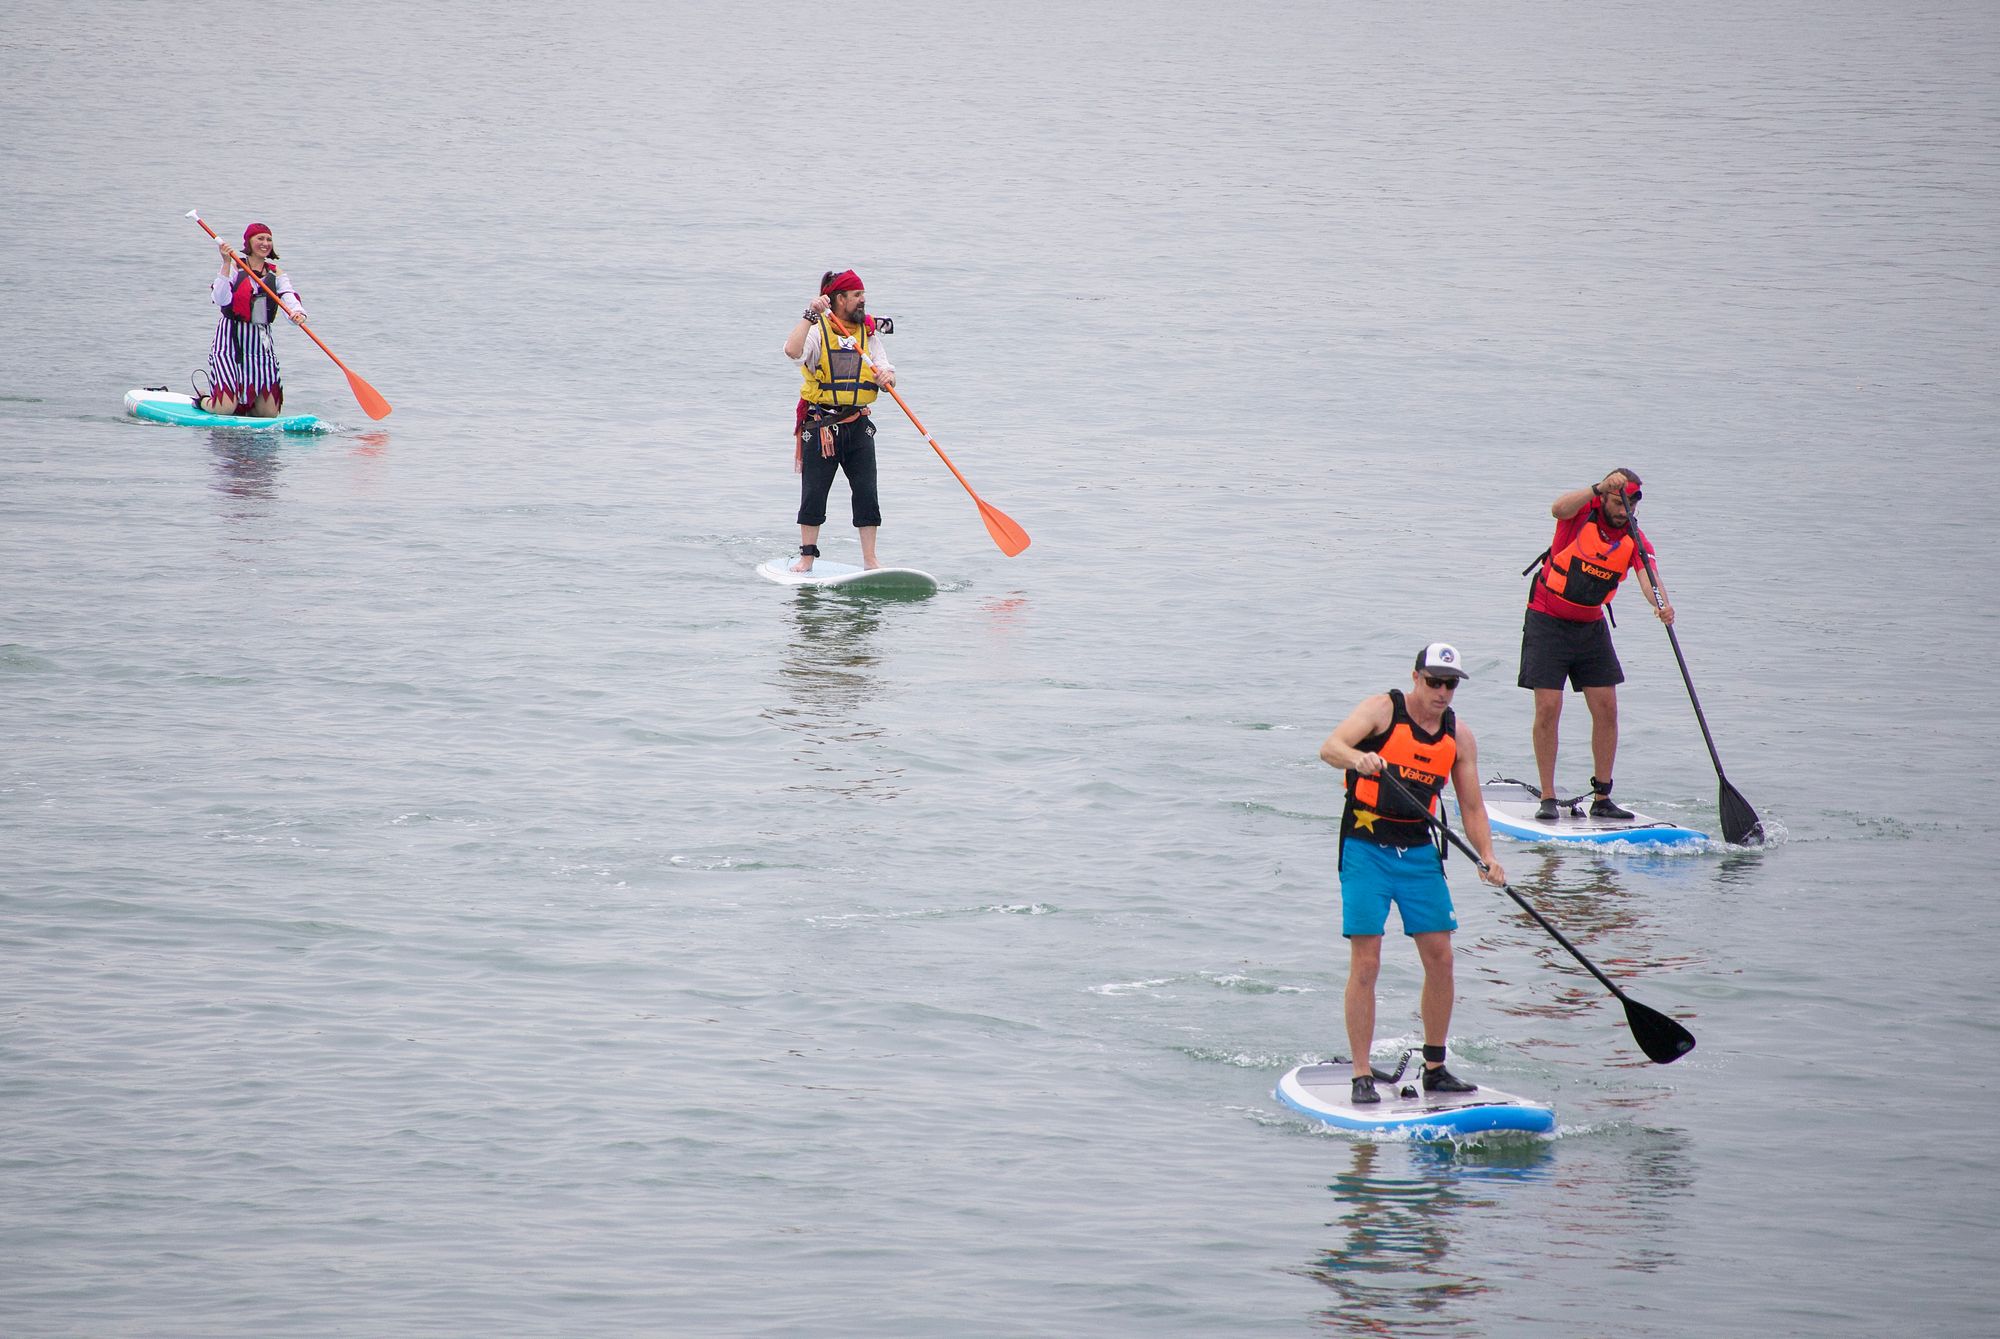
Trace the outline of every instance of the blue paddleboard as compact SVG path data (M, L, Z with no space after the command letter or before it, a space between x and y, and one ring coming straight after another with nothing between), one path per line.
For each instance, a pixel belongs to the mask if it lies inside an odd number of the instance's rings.
M128 414L140 419L177 425L246 430L272 430L297 433L321 432L331 430L315 416L307 414L272 417L254 417L216 414L197 408L191 396L158 389L140 388L128 392L124 398Z
M1346 1062L1295 1067L1281 1078L1274 1095L1282 1103L1331 1127L1359 1133L1392 1134L1420 1140L1450 1139L1492 1132L1548 1133L1556 1127L1553 1109L1483 1085L1470 1093L1425 1093L1414 1070L1396 1081L1378 1075L1376 1086L1380 1102L1358 1107L1351 1103L1351 1067Z
M1655 845L1668 846L1707 842L1707 833L1651 818L1635 811L1630 819L1599 819L1588 817L1588 799L1571 806L1560 807L1557 819L1543 820L1534 817L1541 798L1535 785L1497 777L1482 784L1481 792L1492 829L1498 834L1529 843L1559 843Z

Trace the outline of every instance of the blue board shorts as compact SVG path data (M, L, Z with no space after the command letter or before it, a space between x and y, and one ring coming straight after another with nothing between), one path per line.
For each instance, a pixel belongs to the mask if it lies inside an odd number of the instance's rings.
M1405 935L1454 931L1458 928L1438 849L1427 843L1412 847L1394 847L1350 836L1342 844L1341 880L1343 935L1349 937L1385 934L1390 903L1396 903Z

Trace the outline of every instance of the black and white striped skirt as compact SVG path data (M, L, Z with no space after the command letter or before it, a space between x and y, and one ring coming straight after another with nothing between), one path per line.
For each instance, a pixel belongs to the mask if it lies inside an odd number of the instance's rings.
M280 370L270 326L251 322L240 322L223 315L218 321L209 355L208 370L212 392L226 393L240 402L268 392L281 393Z

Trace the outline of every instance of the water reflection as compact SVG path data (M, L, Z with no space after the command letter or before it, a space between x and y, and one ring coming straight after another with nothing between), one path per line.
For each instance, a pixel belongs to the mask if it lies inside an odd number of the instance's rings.
M1629 1130L1603 1138L1481 1141L1465 1144L1355 1142L1346 1152L1347 1168L1327 1186L1340 1207L1331 1224L1339 1238L1302 1271L1337 1294L1338 1304L1317 1316L1322 1328L1351 1335L1475 1336L1491 1332L1495 1295L1527 1280L1572 1278L1583 1260L1588 1267L1651 1271L1678 1264L1670 1243L1686 1235L1676 1210L1695 1180L1687 1139L1676 1132Z
M1457 1255L1457 1236L1467 1227L1466 1219L1514 1212L1510 1188L1527 1180L1547 1180L1553 1155L1551 1142L1507 1140L1464 1145L1359 1141L1351 1147L1349 1167L1328 1186L1341 1208L1333 1224L1346 1235L1305 1271L1339 1295L1339 1306L1321 1314L1329 1329L1356 1335L1475 1335L1481 1333L1484 1313L1467 1306L1494 1286Z
M1678 1255L1668 1244L1685 1235L1674 1206L1689 1196L1696 1178L1688 1138L1679 1131L1636 1129L1627 1132L1612 1151L1616 1156L1604 1165L1605 1177L1563 1177L1568 1221L1580 1232L1595 1234L1616 1268L1650 1271L1678 1264Z
M274 498L283 461L278 443L268 434L218 429L209 432L209 447L215 470L212 486L226 497L250 503L268 502ZM261 508L247 508L227 515L240 516L261 514Z
M861 719L866 708L880 690L880 658L877 643L885 606L879 597L860 597L806 587L796 592L788 611L790 626L778 678L789 704L766 709L766 717L799 737L797 760L819 774L796 785L846 793L897 794L901 768L867 770L862 761L872 756L858 748L886 736L883 727Z
M1752 875L1758 871L1764 860L1764 851L1730 850L1717 863L1714 878L1715 884L1726 887L1752 884Z
M1620 985L1658 973L1700 964L1699 957L1657 949L1656 942L1673 938L1659 926L1646 901L1627 886L1625 870L1599 852L1545 850L1523 852L1509 865L1510 885ZM1514 1016L1562 1019L1618 1006L1616 1002L1559 943L1509 900L1505 916L1506 931L1485 936L1470 952L1494 960L1524 950L1558 973L1561 985L1552 992L1538 987L1534 995L1514 998L1497 1006ZM1493 980L1495 968L1490 961L1483 970Z

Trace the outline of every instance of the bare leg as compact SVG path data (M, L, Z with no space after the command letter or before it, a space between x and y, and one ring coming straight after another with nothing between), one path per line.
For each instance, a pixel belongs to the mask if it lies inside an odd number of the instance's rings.
M201 407L214 414L226 416L234 415L238 405L232 394L223 390L212 390L211 394L199 403Z
M259 417L276 417L279 412L279 403L275 396L269 393L260 393L253 407L253 415Z
M1534 715L1532 737L1542 798L1557 799L1555 788L1555 765L1558 752L1560 719L1563 705L1562 689L1535 688L1534 693Z
M1585 687L1583 694L1592 719L1592 753L1595 770L1592 776L1608 782L1612 780L1618 739L1618 716L1615 686Z
M876 539L879 526L858 527L858 535L865 569L873 570L879 566L876 556Z
M1382 935L1353 936L1350 940L1350 971L1344 994L1345 1021L1355 1077L1372 1075L1371 1055L1376 1013L1376 988L1379 971Z
M1413 936L1425 973L1420 1002L1425 1044L1435 1046L1446 1044L1455 995L1450 931L1421 933Z
M816 525L800 525L801 547L816 547L820 526ZM812 569L815 558L811 555L802 553L790 570L796 572L806 572Z

